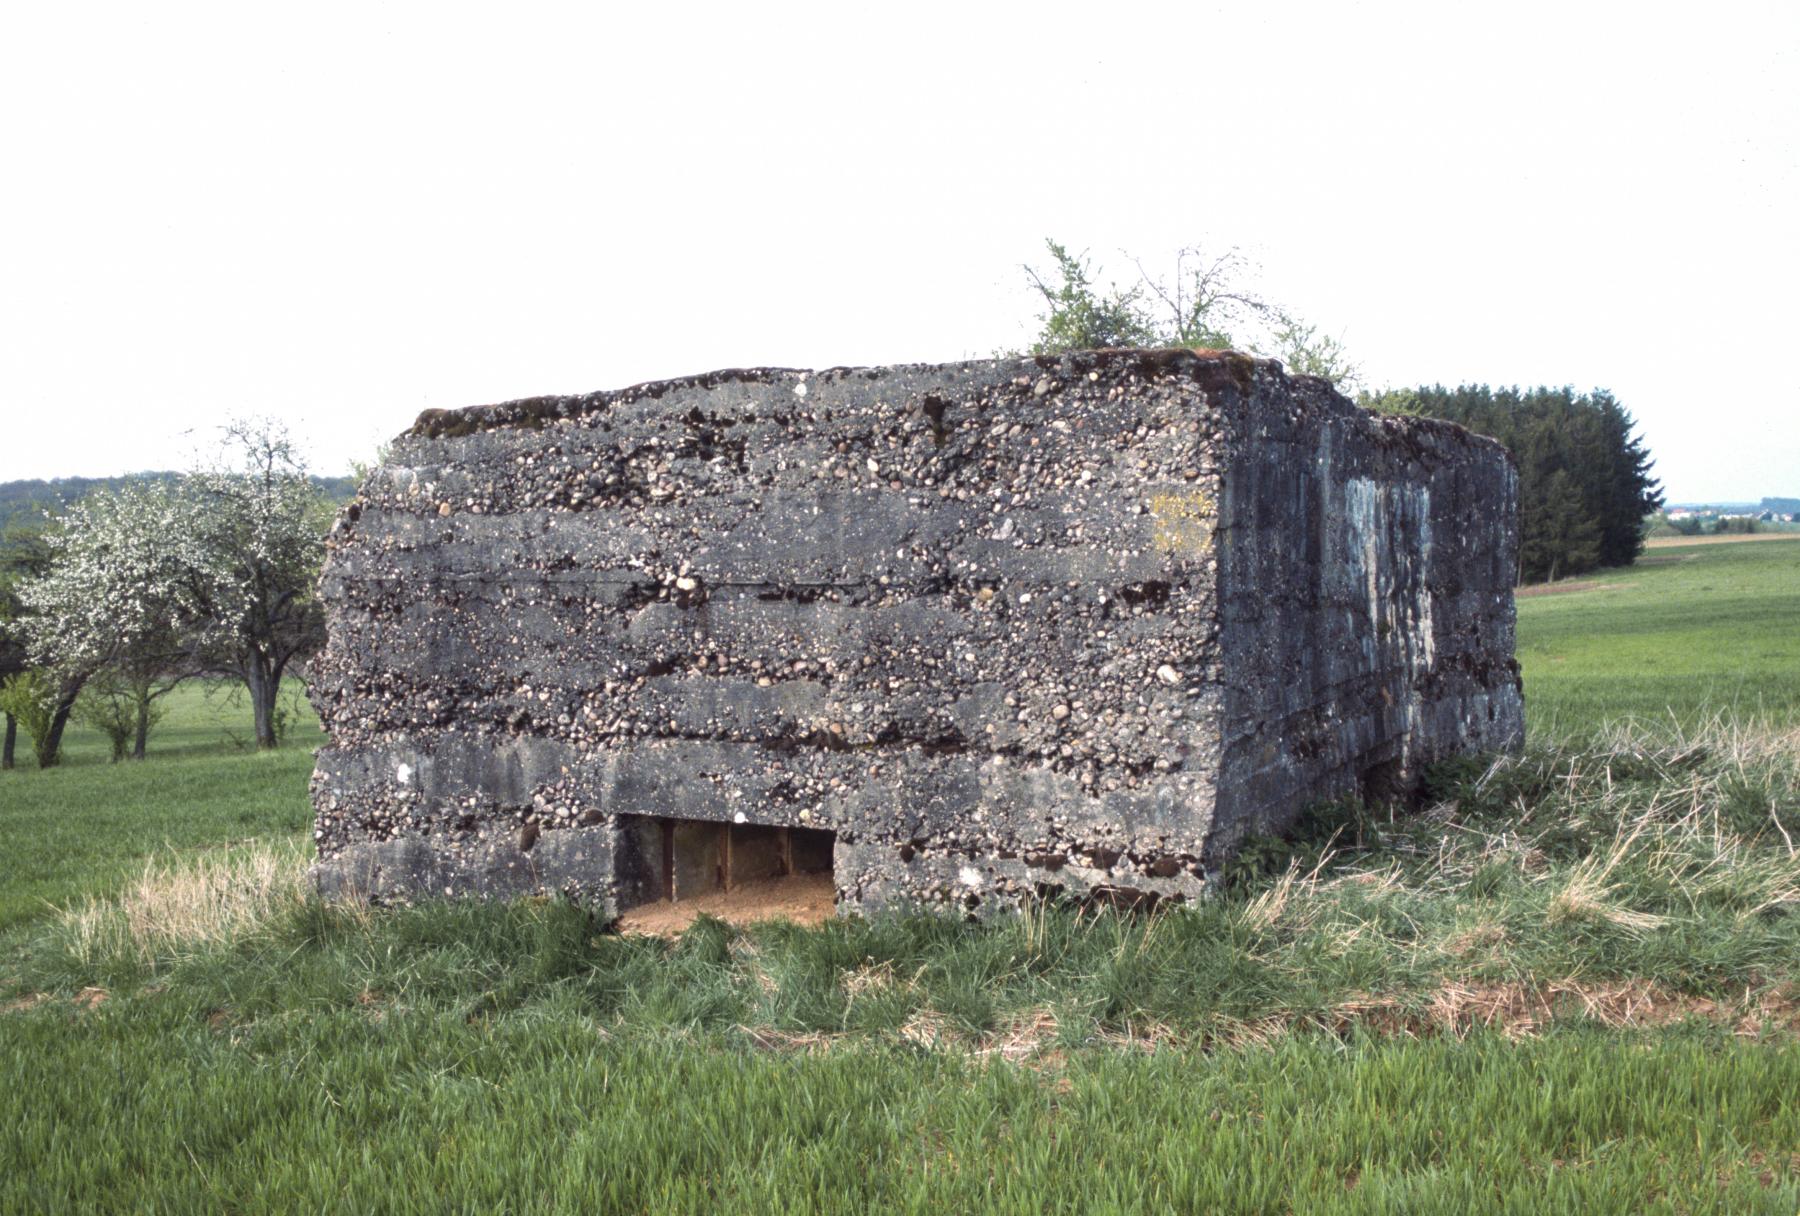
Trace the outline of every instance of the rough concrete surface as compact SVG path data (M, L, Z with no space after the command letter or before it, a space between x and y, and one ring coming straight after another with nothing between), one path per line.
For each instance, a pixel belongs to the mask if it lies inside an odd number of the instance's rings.
M1517 474L1504 449L1445 422L1370 416L1318 380L1231 352L1112 351L935 366L728 371L609 392L426 413L370 475L334 527L322 587L331 631L311 691L329 734L313 780L321 888L382 899L562 891L611 915L642 902L785 873L830 871L842 910L932 904L981 914L1045 890L1134 899L1195 897L1246 834L1284 829L1310 804L1343 795L1403 795L1432 759L1518 743L1523 719L1513 644Z

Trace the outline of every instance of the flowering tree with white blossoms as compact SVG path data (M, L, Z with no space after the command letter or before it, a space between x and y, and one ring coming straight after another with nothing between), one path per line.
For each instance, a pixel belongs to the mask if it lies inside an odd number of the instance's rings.
M54 701L47 720L48 736L35 741L41 764L56 757L64 728L82 687L104 670L114 699L129 702L135 718L135 756L141 759L156 700L192 671L180 633L182 612L178 592L188 555L186 541L175 531L181 519L180 488L161 481L142 481L91 494L69 508L43 538L45 557L40 569L15 587L21 610L13 630L22 637L30 665L47 674Z
M202 669L242 679L251 699L258 747L278 745L276 705L281 682L293 662L314 653L324 641L323 613L315 594L332 508L307 474L304 461L284 427L273 421L238 421L226 428L223 459L184 477L177 500L182 517L174 530L183 548L177 598L192 657Z
M274 747L279 741L277 697L284 674L323 642L323 615L314 595L331 508L310 478L286 430L274 422L235 422L226 428L221 457L172 483L147 481L87 497L69 509L49 538L50 558L41 572L20 582L16 591L24 611L14 626L36 667L56 673L57 703L50 727L52 755L82 684L104 671L105 717L117 719L121 685L136 710L137 755L155 713L151 703L185 676L208 673L241 679L250 696L257 746Z

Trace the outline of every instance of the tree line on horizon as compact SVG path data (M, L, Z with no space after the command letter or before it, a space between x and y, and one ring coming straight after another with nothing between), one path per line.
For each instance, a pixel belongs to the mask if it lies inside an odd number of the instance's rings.
M1428 386L1356 392L1357 403L1374 411L1441 418L1497 440L1511 451L1519 468L1520 542L1518 582L1556 580L1600 567L1630 565L1644 548L1646 518L1661 509L1663 498L1648 452L1628 411L1605 389L1577 394L1571 387ZM1359 389L1361 374L1342 341L1259 295L1246 281L1250 267L1235 250L1209 255L1196 246L1178 251L1170 278L1155 276L1134 258L1137 281L1101 287L1089 257L1049 239L1047 266L1023 268L1043 304L1033 354L1099 347L1200 347L1240 349L1279 360L1292 372L1325 377L1346 394Z

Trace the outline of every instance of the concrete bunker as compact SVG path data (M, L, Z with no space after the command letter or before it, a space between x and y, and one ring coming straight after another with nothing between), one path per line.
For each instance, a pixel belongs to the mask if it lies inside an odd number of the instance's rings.
M806 876L829 886L839 911L922 905L981 915L1051 889L1124 901L1195 898L1247 834L1283 830L1310 804L1344 795L1404 796L1436 758L1517 744L1524 728L1513 642L1517 475L1504 449L1445 422L1370 416L1321 381L1227 351L1102 351L935 366L730 371L602 393L424 413L369 476L334 527L321 585L330 636L310 689L328 732L313 782L321 889L385 899L559 891L614 916L658 900L715 899L732 885ZM784 833L797 873L773 875Z

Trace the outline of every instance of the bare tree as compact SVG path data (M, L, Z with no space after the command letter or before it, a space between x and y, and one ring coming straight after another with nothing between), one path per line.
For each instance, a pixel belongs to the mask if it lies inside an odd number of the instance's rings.
M1111 346L1154 346L1244 350L1280 360L1297 373L1322 376L1348 392L1360 377L1342 342L1261 296L1250 285L1256 266L1235 247L1217 251L1195 244L1177 250L1171 276L1153 274L1141 259L1125 253L1139 272L1136 284L1099 290L1087 255L1071 255L1063 244L1046 241L1053 263L1043 275L1026 265L1027 276L1046 304L1032 352L1046 353Z
M1254 268L1235 246L1214 254L1196 245L1177 250L1171 286L1149 273L1138 258L1131 258L1139 273L1142 286L1162 305L1163 320L1154 327L1165 345L1204 348L1232 348L1235 344L1234 331L1273 315L1274 308L1244 285Z

